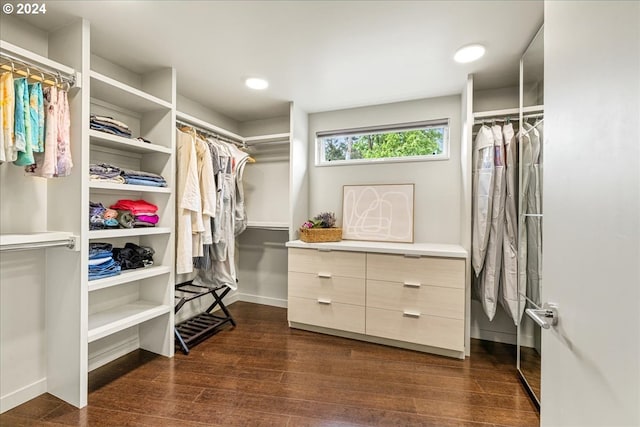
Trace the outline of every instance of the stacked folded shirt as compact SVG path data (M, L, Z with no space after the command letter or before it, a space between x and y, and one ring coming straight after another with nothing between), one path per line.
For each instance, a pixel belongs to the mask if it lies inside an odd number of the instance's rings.
M138 185L142 185L158 187L166 187L167 185L166 180L160 175L148 172L131 170L129 169L122 169L121 174L127 184Z
M122 270L134 269L147 267L153 265L153 256L155 252L152 248L149 247L139 246L133 243L126 243L124 248L113 248L112 253L115 260L121 267Z
M90 243L89 252L89 273L88 271L89 280L93 280L118 275L121 271L121 265L114 260L112 250L112 245L108 243Z
M115 166L108 164L90 164L90 180L95 180L125 184L126 182L125 178L121 174L121 169Z
M131 132L128 126L124 123L107 116L91 115L90 118L90 128L96 130L127 138L131 138Z
M141 185L159 187L166 187L167 185L165 178L160 175L149 172L139 171L128 169L121 169L113 165L102 163L100 164L90 164L90 179L109 182L124 183L134 185Z
M107 209L100 203L90 202L89 211L89 229L94 230L114 228L119 228L118 218L118 212L113 209Z
M157 206L143 200L119 200L109 208L118 210L118 221L121 226L126 228L155 227L159 220L157 213Z

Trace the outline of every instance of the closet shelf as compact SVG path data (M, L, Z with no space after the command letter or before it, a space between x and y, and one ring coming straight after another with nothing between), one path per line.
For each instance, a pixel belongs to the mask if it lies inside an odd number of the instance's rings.
M126 270L119 275L90 281L88 283L88 291L90 292L110 287L124 284L157 276L171 272L171 268L168 266L155 266L151 267L131 270Z
M244 138L244 142L249 146L258 146L262 144L290 144L290 133L280 133L278 134L273 134L256 136L248 137Z
M141 142L134 139L130 139L91 129L89 132L92 146L93 145L132 152L144 154L151 153L156 153L171 154L172 152L170 148L158 145Z
M90 343L128 328L171 312L174 309L168 305L163 305L142 300L131 303L122 305L117 307L92 314L89 317L88 342Z
M93 240L100 239L124 237L130 237L165 234L170 234L172 231L170 227L152 227L148 228L140 228L103 230L93 230L89 231L89 239Z
M222 136L226 136L239 141L244 141L243 137L227 130L211 124L197 118L188 114L176 110L176 119L181 121L186 122L195 126L212 132L218 134Z
M90 181L88 186L92 189L114 190L119 192L150 193L161 193L170 194L172 190L170 187L157 187L141 185L137 185L123 184L108 182L102 182L97 180L95 181Z
M90 71L91 85L91 96L118 106L140 113L164 109L171 110L172 104L138 89L101 74L93 70Z
M284 222L272 222L252 221L248 221L247 228L263 229L276 230L288 230L289 228L288 224Z
M41 66L52 71L58 71L62 74L75 77L75 87L80 87L81 78L81 74L72 68L30 51L29 51L0 39L0 51L16 57L21 58L37 66Z
M44 243L71 239L74 234L67 232L50 231L48 232L18 233L14 234L0 234L0 246L16 245L38 243Z

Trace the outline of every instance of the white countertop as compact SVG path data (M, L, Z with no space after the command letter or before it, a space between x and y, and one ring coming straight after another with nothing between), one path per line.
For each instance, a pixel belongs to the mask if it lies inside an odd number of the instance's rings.
M313 243L307 243L300 240L286 242L286 246L292 248L297 248L314 249L330 251L334 250L339 251L353 251L377 253L396 254L415 256L428 256L458 258L467 258L467 252L461 245L429 243L402 243L359 241L344 240L339 242Z

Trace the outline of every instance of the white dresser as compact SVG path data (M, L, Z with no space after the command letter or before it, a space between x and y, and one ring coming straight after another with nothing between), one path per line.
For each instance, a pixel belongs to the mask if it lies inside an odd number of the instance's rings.
M306 243L298 240L288 242L288 319L291 327L463 358L465 349L465 315L466 309L465 268L468 253L460 246L437 244L408 244L350 241L326 243Z

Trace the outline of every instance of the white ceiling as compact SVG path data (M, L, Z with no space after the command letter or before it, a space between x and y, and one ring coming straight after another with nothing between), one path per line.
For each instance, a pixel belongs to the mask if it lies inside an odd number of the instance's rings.
M91 22L91 44L93 53L140 73L159 67L172 66L177 69L178 93L237 121L244 121L285 115L288 110L288 101L293 100L308 113L460 93L468 73L476 73L479 88L503 87L517 84L519 58L543 21L543 1L96 1L47 1L47 15L29 18L30 23L47 31L54 30L80 15ZM455 49L470 43L481 43L487 47L487 54L479 62L463 65L455 63L452 59ZM266 91L258 92L247 89L242 82L248 75L268 78L271 86Z

